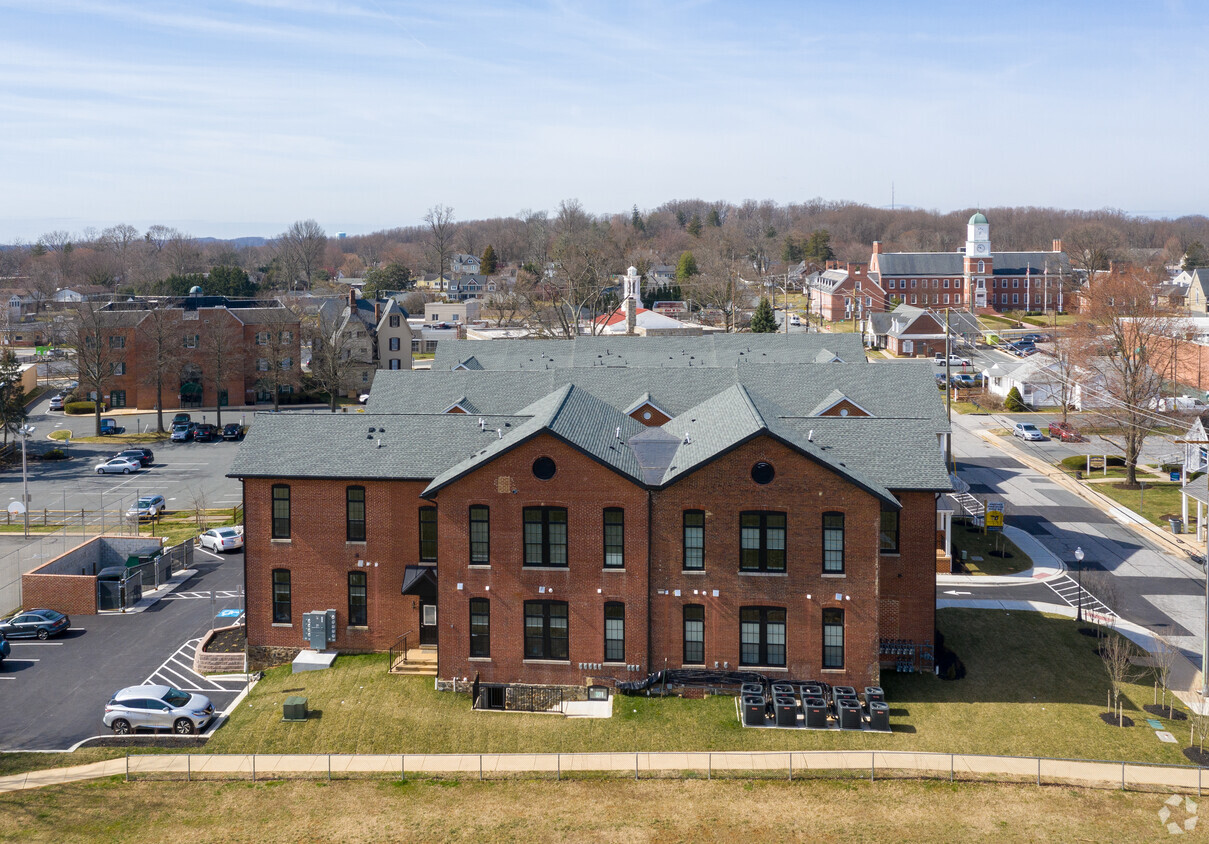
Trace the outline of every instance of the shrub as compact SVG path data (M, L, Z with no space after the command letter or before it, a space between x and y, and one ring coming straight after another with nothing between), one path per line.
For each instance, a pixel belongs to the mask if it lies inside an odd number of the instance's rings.
M1005 398L1004 403L1005 409L1010 412L1022 412L1028 409L1023 400L1018 387L1012 387Z
M42 460L59 460L66 459L66 453L60 448L52 448L42 455Z
M65 413L69 415L78 415L95 413L95 403L92 401L77 401L66 403L64 407ZM106 410L102 403L102 413Z

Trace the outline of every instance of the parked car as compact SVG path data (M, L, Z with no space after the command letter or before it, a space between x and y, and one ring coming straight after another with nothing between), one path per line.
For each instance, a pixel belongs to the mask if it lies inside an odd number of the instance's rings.
M202 423L194 425L193 439L198 442L211 442L219 438L220 433L214 424Z
M801 326L801 320L799 315L793 314L790 318L790 326Z
M242 439L244 432L242 426L237 423L228 423L223 427L222 434L222 439L226 441L237 441Z
M956 355L949 355L947 363L951 366L970 366L971 362L969 358L963 357ZM945 356L941 353L937 353L935 356L936 365L941 366L946 366L946 361Z
M956 386L963 388L970 389L976 388L980 382L980 375L968 373L953 374L953 380Z
M1063 442L1081 442L1083 439L1076 429L1068 423L1060 421L1053 421L1049 424L1048 429L1050 436L1058 439Z
M1041 441L1045 439L1044 435L1041 432L1033 423L1019 422L1014 425L1013 435L1028 441Z
M125 428L116 424L116 419L108 418L101 419L100 431L101 435L115 435L123 433Z
M243 531L241 527L224 527L207 530L199 536L198 543L202 549L219 552L243 548L244 544Z
M4 658L10 655L11 651L11 647L6 639L0 636L0 665L2 665Z
M178 413L173 417L172 424L174 428L178 424L191 422L191 417L189 413L185 413Z
M937 388L940 390L944 390L946 387L946 377L944 373L936 373L934 377L936 382Z
M171 729L175 734L190 735L207 725L214 718L214 706L207 697L178 690L170 686L158 685L146 685L125 688L118 691L106 705L102 722L116 734L123 735L129 734L141 728L160 729Z
M187 442L193 438L194 428L193 423L188 422L174 424L170 438L171 442Z
M1024 335L1020 338L1020 342L1030 344L1034 344L1042 341L1043 335L1036 333L1029 333Z
M137 459L142 467L151 466L154 460L154 455L151 449L142 447L134 447L123 451L115 455L115 457L124 457Z
M137 459L125 457L116 457L97 465L93 468L97 474L119 473L126 474L137 472L141 469L141 462Z
M15 638L32 638L45 639L64 632L70 627L70 618L66 615L50 609L41 608L24 610L5 620L0 620L0 636L10 639Z
M61 394L57 394L50 399L49 408L47 409L54 411L60 411L64 410L65 397Z
M166 511L166 501L163 495L155 494L140 497L135 504L130 507L125 515L129 518L142 518L149 517L153 518Z

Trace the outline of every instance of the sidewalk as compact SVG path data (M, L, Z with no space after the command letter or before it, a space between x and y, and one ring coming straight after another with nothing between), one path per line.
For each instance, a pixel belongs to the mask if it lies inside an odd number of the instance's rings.
M981 586L1018 585L1029 582L1043 582L1060 576L1066 572L1066 565L1046 547L1030 534L1020 528L1004 526L1004 535L1033 560L1033 567L1023 572L1011 575L993 576L943 574L936 575L936 585L955 586Z
M141 598L135 605L124 612L114 611L107 611L101 614L108 615L127 615L146 611L165 596L175 591L190 578L197 574L197 570L187 569L172 574L158 589L144 591Z

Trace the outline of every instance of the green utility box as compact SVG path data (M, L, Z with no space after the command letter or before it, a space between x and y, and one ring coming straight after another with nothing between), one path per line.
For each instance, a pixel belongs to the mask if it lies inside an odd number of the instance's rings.
M286 698L283 708L283 721L303 721L307 720L307 698L299 696L291 696Z

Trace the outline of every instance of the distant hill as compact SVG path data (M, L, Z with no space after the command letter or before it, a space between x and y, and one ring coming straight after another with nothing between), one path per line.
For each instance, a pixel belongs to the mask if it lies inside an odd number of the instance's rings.
M256 236L233 238L228 239L211 237L199 237L194 239L199 243L227 243L236 247L246 247L251 246L256 247L263 246L270 242L270 239Z

